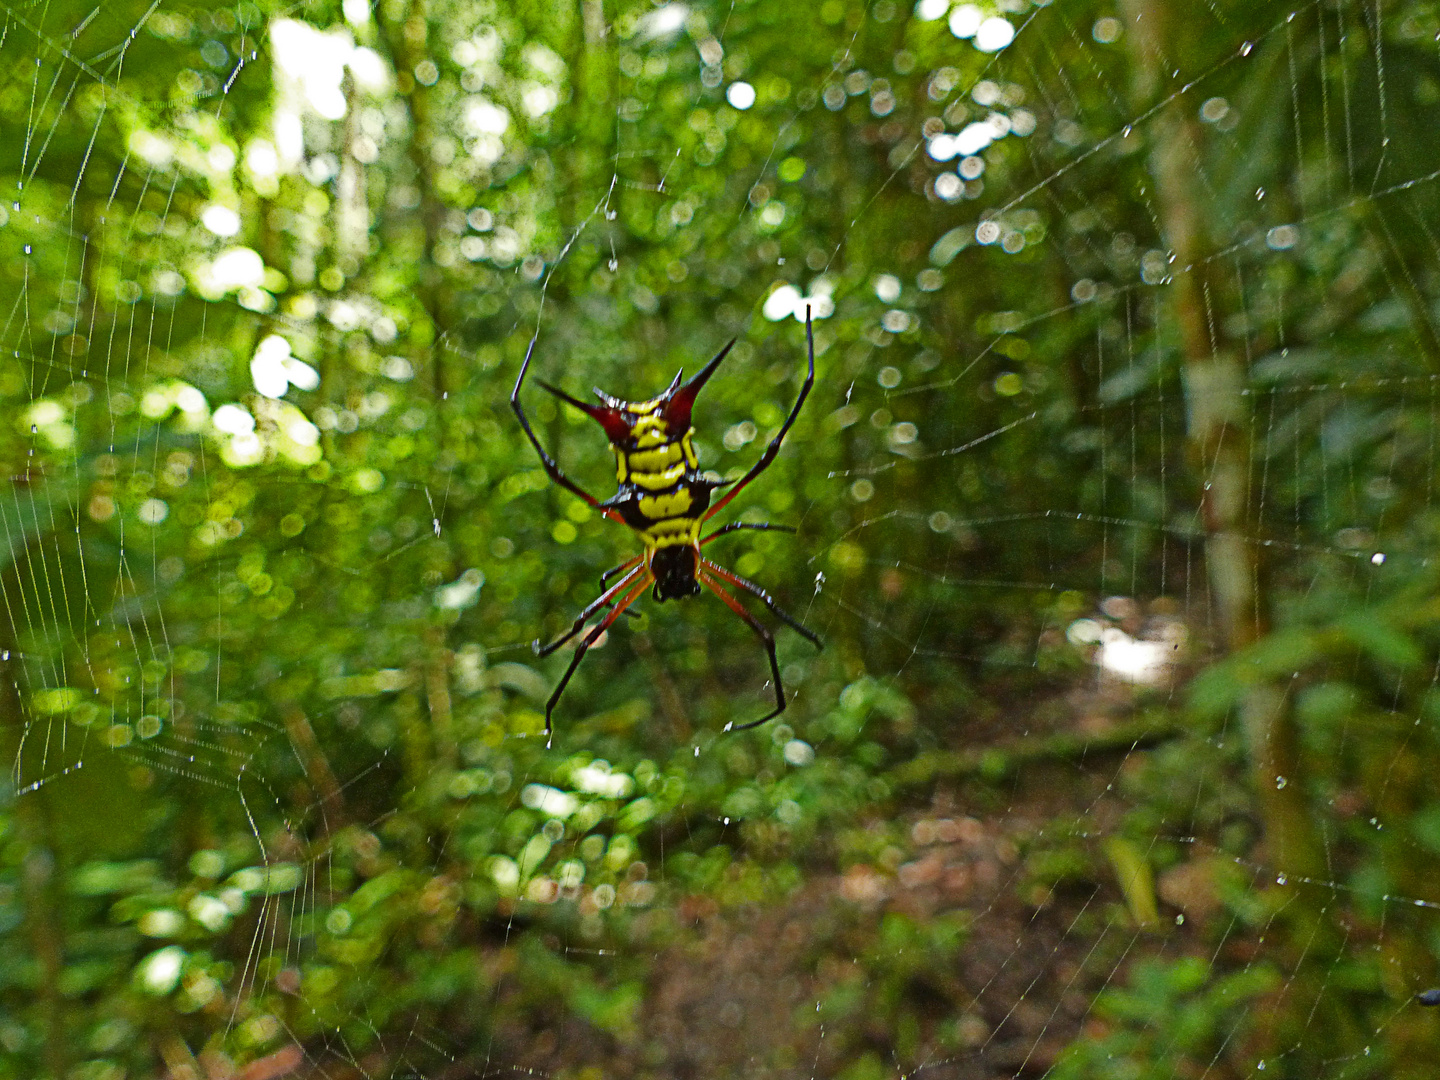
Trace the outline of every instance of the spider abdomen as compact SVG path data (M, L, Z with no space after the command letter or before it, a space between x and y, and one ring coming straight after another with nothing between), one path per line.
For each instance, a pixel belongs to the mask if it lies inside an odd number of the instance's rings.
M654 402L628 408L641 413L633 422L630 439L611 444L616 456L619 491L603 505L618 512L623 521L640 535L652 557L659 549L697 545L703 516L709 507L713 484L701 475L691 441L694 430L687 426L679 436L673 434L669 423L654 413Z
M651 521L661 521L669 519L686 517L695 502L691 488L682 484L666 494L641 496L639 500L639 507L641 514Z
M686 464L682 445L678 440L653 449L633 451L622 455L621 467L629 474L639 476L663 476L671 474L678 465L682 475Z
M711 484L696 472L687 471L664 490L651 490L637 484L622 484L619 491L602 505L618 512L624 523L639 534L650 549L697 543L703 516L710 504Z

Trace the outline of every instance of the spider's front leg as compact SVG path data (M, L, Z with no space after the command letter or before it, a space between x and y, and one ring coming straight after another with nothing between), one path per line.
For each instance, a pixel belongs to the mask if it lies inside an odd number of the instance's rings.
M799 531L794 527L766 522L731 522L701 538L700 545L704 546L724 535L740 530L773 531L795 534Z
M551 480L580 498L592 507L599 507L599 501L582 489L565 475L556 462L545 450L534 433L521 405L520 394L539 336L537 328L536 335L531 339L510 398L510 404L525 434L542 462L542 466Z
M808 371L800 392L790 412L779 431L771 441L759 459L722 498L712 505L704 515L707 520L719 512L737 496L744 488L769 467L776 457L787 434L796 420L807 397L813 386L815 377L814 343L810 309L806 307L806 329L808 349Z

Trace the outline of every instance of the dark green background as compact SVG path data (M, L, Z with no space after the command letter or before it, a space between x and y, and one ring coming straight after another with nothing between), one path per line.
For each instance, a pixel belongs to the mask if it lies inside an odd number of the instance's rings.
M1439 11L1433 3L1010 3L1015 43L991 55L897 3L384 0L376 7L26 4L0 9L0 554L0 746L0 1078L608 1076L1244 1077L1426 1077L1440 1051L1440 1023L1411 997L1440 979L1440 832L1434 476L1440 275ZM751 632L711 598L639 609L579 670L544 746L541 708L568 655L535 661L528 642L561 631L636 540L545 480L506 400L530 338L540 379L641 399L740 338L695 410L702 462L733 476L754 460L794 399L804 370L803 327L762 313L780 283L834 299L816 328L817 386L775 465L733 505L738 518L796 525L798 536L743 531L711 548L825 637L824 653L778 629L790 710L753 734L721 734L767 707L765 657ZM1116 684L1065 631L1079 618L1127 635L1183 630L1171 678L1149 691ZM608 496L613 466L600 429L529 388L536 431L579 483ZM1010 122L962 197L924 141L996 114ZM286 34L321 73L326 49L365 47L320 114L276 59ZM278 403L256 397L250 363L272 334L319 376ZM226 402L255 417L257 439L237 442L209 419ZM272 165L278 130L303 141L304 155ZM724 96L741 79L758 95L744 110Z

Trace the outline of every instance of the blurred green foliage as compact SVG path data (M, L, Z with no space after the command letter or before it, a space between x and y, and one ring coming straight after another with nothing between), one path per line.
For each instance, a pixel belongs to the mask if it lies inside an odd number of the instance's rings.
M1054 1062L1053 1077L1215 1075L1424 1077L1440 1046L1440 1026L1404 1003L1439 976L1440 803L1436 802L1435 380L1440 364L1434 4L1127 3L979 4L1020 29L1003 50L951 31L972 16L946 4L465 0L152 5L7 7L0 52L0 289L5 301L0 379L0 733L0 1078L479 1074L516 1064L568 1075L664 1075L688 1050L660 1033L656 983L705 931L796 911L807 1006L747 1062L860 1078ZM640 398L740 337L695 413L703 465L737 478L784 418L803 374L802 298L816 305L817 388L774 466L735 505L738 518L798 525L799 535L745 532L721 542L725 564L762 583L828 642L822 655L780 629L789 711L752 734L721 734L766 706L764 655L751 634L717 604L645 605L580 667L545 747L542 705L567 656L535 662L528 643L561 631L635 541L547 480L506 401L529 342L543 379ZM1211 458L1185 436L1200 399L1167 285L1203 271L1211 350L1244 362L1231 436L1247 447L1242 536L1256 563L1258 641L1220 656L1204 562ZM1186 692L1149 701L1142 729L1096 727L1072 699L1106 645L1163 625L1188 637ZM966 868L925 864L910 825L933 798L1012 830ZM603 498L612 466L601 432L537 393L525 400L539 435L577 481ZM1302 811L1301 833L1255 777L1258 692L1272 690L1297 770L1272 780ZM1014 953L1034 952L1034 979L975 982L965 957L1015 931L1010 904L1027 912ZM1205 266L1175 265L1165 224L1181 210L1203 225ZM1163 154L1186 154L1201 204L1181 207L1155 181ZM991 874L989 906L915 899L934 880L977 880ZM1136 46L1136 18L1171 24L1163 66ZM1066 979L1041 977L1064 944L1084 955ZM724 1020L706 1017L706 1039L744 1046ZM1068 919L1056 944L1040 926L1057 909Z
M1207 965L1200 957L1187 957L1168 964L1150 959L1136 963L1129 987L1104 992L1094 1003L1096 1026L1111 1032L1076 1043L1061 1059L1051 1075L1068 1080L1089 1077L1146 1080L1214 1068L1228 1052L1238 1057L1246 1047L1234 1036L1244 1023L1244 1012L1260 997L1275 990L1280 980L1276 972L1264 965L1254 966L1213 981ZM1234 1066L1239 1071L1249 1070L1250 1062L1235 1061Z

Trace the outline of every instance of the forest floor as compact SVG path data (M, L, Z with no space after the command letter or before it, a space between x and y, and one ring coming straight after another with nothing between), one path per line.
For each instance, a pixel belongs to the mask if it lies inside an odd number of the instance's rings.
M1133 687L1091 682L964 733L965 747L912 764L913 788L894 800L900 820L873 823L909 840L874 862L808 869L805 883L782 903L722 909L707 897L680 901L679 914L688 931L652 956L636 1040L604 1039L577 1022L534 1034L516 1059L527 1073L579 1078L658 1077L704 1080L732 1077L975 1080L1042 1075L1084 1026L1104 1026L1091 1012L1096 993L1123 980L1129 964L1143 956L1177 957L1201 948L1204 919L1214 911L1207 883L1181 866L1159 880L1159 918L1142 927L1115 870L1098 851L1130 806L1117 793L1122 772L1142 767L1147 748L1175 734L1141 715ZM957 952L927 945L926 929L940 919L965 927ZM1088 872L1055 874L1044 867L1078 852ZM1200 916L1176 923L1181 910Z

